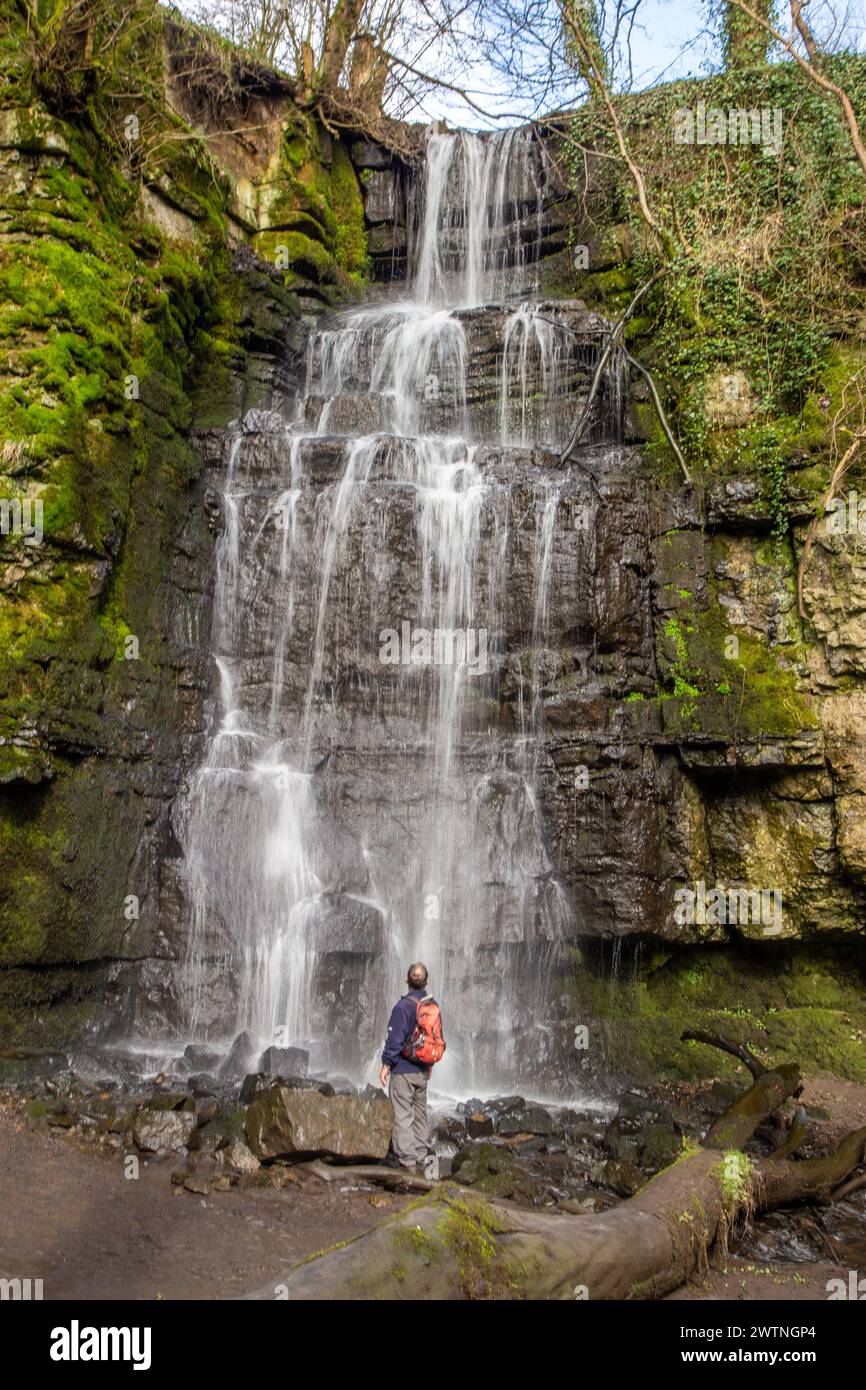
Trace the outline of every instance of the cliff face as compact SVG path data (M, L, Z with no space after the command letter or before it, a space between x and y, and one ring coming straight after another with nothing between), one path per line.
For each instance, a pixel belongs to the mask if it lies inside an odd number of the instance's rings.
M41 543L8 527L0 540L0 1017L5 1035L64 1039L130 1001L122 962L159 960L167 950L157 911L164 866L176 852L167 816L195 748L210 671L205 659L212 543L196 434L296 386L307 316L359 295L367 263L360 189L345 146L295 108L277 80L247 70L171 23L147 0L136 11L132 46L108 42L116 16L108 5L104 21L109 61L82 93L69 88L84 37L74 34L43 70L14 5L4 5L6 77L0 123L3 439L2 496L41 503ZM132 69L140 80L137 100L120 98Z
M681 943L727 939L720 923L675 921L674 891L684 884L765 884L785 897L781 931L743 922L743 936L802 939L862 937L866 865L860 800L866 788L866 728L862 725L864 597L858 534L819 525L805 572L803 620L797 606L797 566L830 453L830 418L844 381L862 366L861 324L855 320L851 333L828 346L826 368L800 408L794 441L777 445L774 462L786 471L782 497L748 450L760 413L753 385L736 359L715 366L703 383L702 422L725 466L700 470L695 486L684 487L658 450L658 424L644 383L633 377L620 468L604 466L586 504L590 579L582 594L566 581L580 566L581 538L557 533L551 571L562 578L558 650L546 653L545 712L551 736L546 797L560 871L572 887L586 934L650 934ZM610 320L627 304L640 282L641 246L632 224L615 222L616 206L596 159L589 155L576 193L567 175L564 130L548 131L543 174L515 212L538 240L541 253L540 295L577 295ZM471 420L480 434L498 405L502 329L492 310L469 316ZM384 266L405 241L400 174L384 172L365 192L365 208L378 227ZM639 357L656 367L661 350L645 318L630 325L627 339ZM396 209L396 222L382 224L382 209ZM780 506L791 528L779 537ZM541 374L525 390L541 392ZM588 769L585 790L574 771Z
M90 1027L172 1027L184 909L171 811L202 754L208 693L216 480L226 465L223 430L229 420L295 392L311 318L405 276L415 185L410 167L376 143L334 136L295 106L281 81L206 46L144 3L134 57L148 101L116 97L106 75L79 101L37 73L19 25L0 117L3 424L3 494L43 501L43 542L0 537L0 1027L6 1038L63 1042ZM830 471L830 424L862 355L862 326L855 321L826 348L810 388L782 419L758 407L748 356L723 345L703 372L700 392L666 377L681 344L649 317L630 324L629 343L679 401L678 421L718 457L689 489L678 481L643 384L633 380L622 447L572 490L576 526L556 528L550 556L551 635L543 651L531 647L532 552L518 553L509 581L513 604L505 637L513 668L500 693L500 721L513 721L521 668L539 671L547 737L537 774L551 862L574 907L576 970L564 977L555 1020L568 1038L577 1021L604 1035L605 1048L580 1059L588 1072L625 1068L635 1077L703 1065L677 1041L681 1027L726 1019L727 1031L851 1075L863 1076L860 962L866 901L866 692L859 531L818 529L804 584L805 621L796 607L797 560ZM543 174L514 208L542 249L541 293L584 298L590 312L614 320L642 281L645 252L600 159L573 173L562 128L547 131ZM470 416L481 426L497 409L500 326L489 311L467 317L473 364ZM704 889L764 890L762 903L716 921ZM599 965L632 959L639 965L611 985ZM682 912L684 887L702 901Z

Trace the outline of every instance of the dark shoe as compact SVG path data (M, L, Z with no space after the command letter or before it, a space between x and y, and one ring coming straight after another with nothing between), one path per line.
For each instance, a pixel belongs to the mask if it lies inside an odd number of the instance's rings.
M394 1169L398 1169L402 1167L400 1161L395 1153L390 1149L386 1156L381 1162L382 1166Z

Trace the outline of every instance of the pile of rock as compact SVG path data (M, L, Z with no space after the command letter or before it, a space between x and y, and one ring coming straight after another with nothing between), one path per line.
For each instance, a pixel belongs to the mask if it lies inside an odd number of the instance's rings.
M223 1190L276 1160L294 1161L312 1157L361 1162L382 1160L389 1149L392 1113L381 1091L368 1086L361 1095L347 1078L309 1076L309 1053L300 1047L262 1047L251 1033L241 1033L225 1056L197 1043L188 1046L177 1069L190 1068L185 1088L156 1093L136 1111L131 1137L140 1152L162 1158L185 1154L185 1164L172 1173L173 1182L195 1193Z

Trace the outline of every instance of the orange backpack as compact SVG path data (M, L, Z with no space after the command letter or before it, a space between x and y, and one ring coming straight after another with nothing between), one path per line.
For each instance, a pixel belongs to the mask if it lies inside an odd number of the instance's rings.
M416 1003L416 1026L411 1036L403 1046L402 1055L413 1061L429 1067L442 1059L446 1046L442 1032L441 1012L439 1006L431 995L426 995Z

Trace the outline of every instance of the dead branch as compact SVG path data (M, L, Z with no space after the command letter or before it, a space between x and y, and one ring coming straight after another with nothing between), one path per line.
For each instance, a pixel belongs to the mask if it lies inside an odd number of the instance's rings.
M718 1036L708 1034L700 1030L686 1030L681 1035L681 1041L693 1041L717 1048L735 1057L745 1065L756 1080L766 1072L767 1068L744 1046Z
M800 1106L797 1110L786 1140L778 1146L770 1157L775 1161L787 1158L794 1154L802 1145L806 1137L806 1112L804 1107Z
M619 348L626 360L643 375L649 386L652 400L664 432L675 455L687 484L691 485L691 477L681 451L671 430L653 379L647 369L625 349L622 339L622 329L638 303L651 286L667 272L663 268L653 274L639 289L623 314L610 331L605 347L597 363L586 402L570 439L560 456L560 466L567 461L579 443L589 423L594 402L605 367L615 347Z
M298 1171L302 1170L310 1173L325 1183L335 1183L349 1181L366 1181L395 1190L418 1192L431 1192L437 1184L432 1181L397 1168L371 1164L351 1164L345 1165L327 1164L319 1160L314 1160L298 1166Z
M861 1173L833 1190L830 1195L832 1201L836 1201L843 1200L866 1186L866 1173Z
M648 369L633 356L623 345L621 349L627 362L641 374L647 383L654 406L661 426L670 446L676 457L687 485L691 485L691 476L681 451L668 422L661 400L653 378Z

